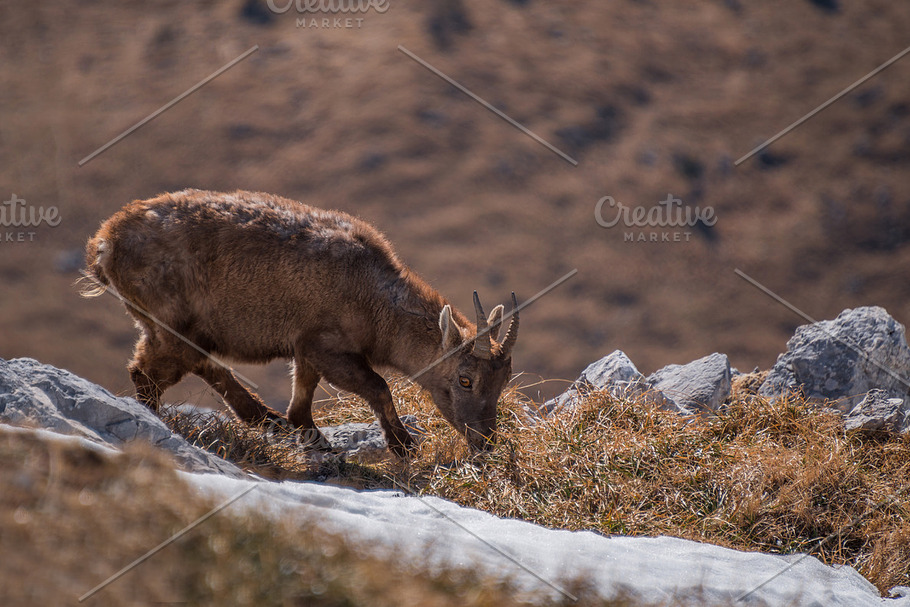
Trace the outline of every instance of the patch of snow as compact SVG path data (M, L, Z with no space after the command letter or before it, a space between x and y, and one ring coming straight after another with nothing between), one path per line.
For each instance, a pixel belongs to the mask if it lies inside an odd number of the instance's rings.
M661 603L690 599L702 604L734 604L739 597L754 590L740 603L746 605L799 605L823 607L853 607L876 606L910 607L910 597L882 599L874 586L851 567L828 567L815 558L802 555L781 556L734 550L672 537L607 537L588 531L553 530L519 520L503 519L435 497L415 497L391 490L362 491L310 482L263 482L233 479L217 475L180 473L189 484L217 500L226 500L257 482L259 487L232 506L287 520L294 515L319 522L321 526L371 550L386 550L400 562L437 566L474 564L512 579L521 589L546 599L557 598L556 591L523 568L527 568L554 584L580 577L591 584L606 599L624 591L644 601ZM486 541L512 556L512 561L487 545Z

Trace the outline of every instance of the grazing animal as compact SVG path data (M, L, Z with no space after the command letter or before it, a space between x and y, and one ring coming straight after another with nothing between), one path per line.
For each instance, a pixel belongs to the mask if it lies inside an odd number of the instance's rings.
M498 340L504 309L500 304L486 317L475 291L475 325L398 259L385 237L367 223L345 213L323 210L273 195L240 191L228 194L190 189L130 203L107 220L87 245L87 269L103 286L83 294L92 297L111 285L125 300L141 334L128 368L138 399L157 412L162 392L190 373L198 375L219 393L242 421L255 424L284 418L238 382L233 373L190 344L216 356L244 363L264 363L278 358L293 359L293 389L286 422L324 445L310 410L319 379L364 398L377 416L392 452L403 457L414 444L398 416L389 387L375 369L397 369L428 390L442 416L475 448L489 449L494 439L498 399L511 374L511 353L517 339L519 322L514 293L512 316L503 340Z

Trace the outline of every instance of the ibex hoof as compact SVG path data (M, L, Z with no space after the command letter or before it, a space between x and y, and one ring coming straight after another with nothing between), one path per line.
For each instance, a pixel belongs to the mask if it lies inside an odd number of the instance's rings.
M387 441L390 451L399 458L406 459L416 450L416 443L410 434L406 429L403 428L387 434Z
M262 429L266 434L277 435L282 435L292 433L293 429L289 422L285 418L277 417L268 416L261 424Z
M316 428L298 428L296 432L298 436L298 443L306 449L329 452L334 450L333 446L326 438L323 433Z

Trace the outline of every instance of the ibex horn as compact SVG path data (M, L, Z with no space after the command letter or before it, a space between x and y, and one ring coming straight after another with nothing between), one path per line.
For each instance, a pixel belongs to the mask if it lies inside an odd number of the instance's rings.
M491 359L491 338L486 317L481 305L478 294L474 290L474 303L477 320L476 323L477 329L477 333L473 350L473 355L482 359Z
M507 332L501 343L502 358L507 358L511 355L511 351L517 340L519 325L518 303L514 292L511 293L513 307L512 314Z

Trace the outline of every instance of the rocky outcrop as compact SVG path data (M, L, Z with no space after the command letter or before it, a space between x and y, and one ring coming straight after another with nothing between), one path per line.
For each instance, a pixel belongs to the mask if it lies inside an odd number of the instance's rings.
M171 453L180 466L188 471L219 473L237 477L244 476L238 467L216 456L189 444L181 437L172 433L168 427L145 406L130 398L116 397L103 388L64 370L25 358L8 361L0 358L0 423L38 427L63 434L80 436L97 443L117 448L130 441L144 441Z
M880 307L863 307L845 310L832 321L823 321L799 327L787 344L787 352L780 356L760 389L760 394L772 398L778 398L790 392L800 392L808 398L835 408L844 413L851 411L872 389L881 389L908 401L910 370L910 350L906 340L904 327Z
M0 360L0 423L37 427L63 434L80 436L96 443L115 448L132 441L143 441L170 452L181 467L188 471L201 472L214 472L236 476L244 475L239 468L219 457L189 443L173 431L145 406L130 398L116 397L103 388L64 370L29 359ZM340 454L347 460L365 463L387 457L387 445L378 422L370 423L352 423L320 428L335 454ZM200 433L231 419L222 412L185 405L163 407L163 415L179 415ZM425 433L414 416L404 415L401 420L419 443ZM311 452L316 459L333 456L327 453ZM288 440L280 432L273 436L273 440Z
M588 366L563 394L545 403L542 411L545 415L564 408L572 409L583 397L595 391L605 391L617 398L642 398L656 405L685 414L717 409L730 393L731 381L731 371L726 355L716 353L685 365L670 365L645 378L621 349L616 351Z
M846 428L899 432L910 431L910 348L907 344L904 327L879 306L844 310L835 320L818 322L799 327L787 344L787 352L781 355L758 389L760 395L775 400L792 392L800 394L821 406L833 408L845 416ZM733 371L725 354L715 353L684 365L668 365L645 378L622 351L617 351L588 366L566 392L544 404L540 413L548 414L562 410L570 410L584 397L594 391L604 390L616 397L648 398L656 404L689 415L720 410L731 392Z
M594 391L605 390L615 397L620 398L639 396L649 391L650 387L643 376L622 350L616 351L589 365L564 393L544 403L541 413L548 414L560 409L574 407L580 399ZM655 395L657 401L664 402L661 396Z

